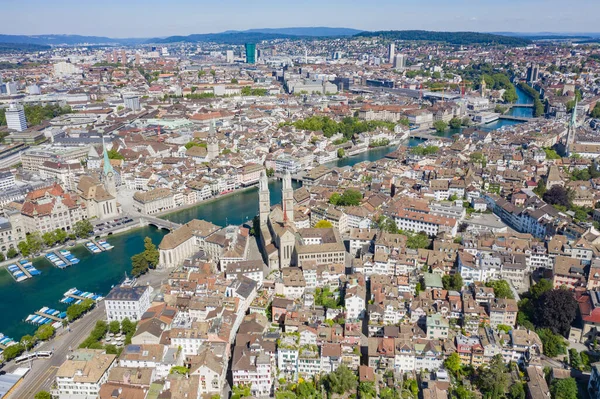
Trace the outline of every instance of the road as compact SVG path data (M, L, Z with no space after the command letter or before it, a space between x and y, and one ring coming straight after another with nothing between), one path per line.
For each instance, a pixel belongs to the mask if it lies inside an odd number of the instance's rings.
M67 357L70 352L78 347L81 343L90 333L98 321L106 319L104 302L100 301L95 308L83 317L69 325L70 331L62 329L53 340L38 345L33 351L55 351L50 359L38 359L31 363L32 368L14 392L10 395L9 399L33 398L36 393L42 390L50 391L51 387L55 380L57 370ZM168 271L155 270L139 278L139 285L149 284L157 290L168 275ZM10 373L19 367L29 367L28 363L17 365L13 361L8 363L3 369Z

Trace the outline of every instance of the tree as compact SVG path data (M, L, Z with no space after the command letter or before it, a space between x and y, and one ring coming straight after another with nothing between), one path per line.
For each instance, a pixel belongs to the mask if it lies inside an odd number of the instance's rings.
M570 205L569 193L565 188L559 185L554 185L542 197L545 202L552 205L556 205L563 206L568 208Z
M563 289L554 289L545 292L539 297L535 304L534 322L538 327L550 329L553 333L565 336L568 334L572 323L576 316L578 305L571 292Z
M403 389L407 390L411 393L413 398L417 398L419 393L418 384L416 380L412 379L409 378L404 381L403 385Z
M330 203L334 205L345 206L355 206L359 205L362 199L362 194L360 191L352 189L346 189L343 194L335 193L332 194L329 200Z
M578 399L578 391L577 384L574 378L567 378L565 379L554 379L550 386L550 391L553 399Z
M434 121L433 126L437 132L443 132L448 128L448 124L444 121L443 120L439 120L435 122Z
M456 117L450 120L449 124L451 128L456 129L460 128L462 125L462 121L460 118L456 118Z
M123 155L118 152L117 150L113 149L109 150L108 149L107 154L109 159L119 160L123 160L125 159Z
M27 244L27 241L21 241L21 242L17 244L17 248L19 248L19 252L21 252L21 255L26 256L32 255L31 254L31 248L29 248L29 244Z
M5 256L1 251L0 253L0 262L4 261L5 260Z
M115 320L110 322L108 328L109 328L109 332L113 334L117 334L120 332L121 328L120 322Z
M564 340L562 336L555 334L549 329L540 329L536 331L543 345L543 351L546 356L553 358L559 355L566 353L566 348Z
M40 391L35 394L34 399L52 399L52 397L50 393L46 391Z
M124 318L121 322L121 331L127 335L128 334L133 334L135 333L136 325L128 318Z
M90 299L87 299L78 304L73 304L68 307L66 311L67 317L69 321L74 321L94 306L94 302Z
M542 278L535 284L529 288L529 294L533 300L537 300L542 294L553 289L552 281Z
M540 197L543 197L547 190L545 182L541 179L540 179L537 184L536 188L533 189L533 192Z
M275 172L273 168L267 168L266 171L267 177L273 177Z
M156 246L152 241L150 237L145 237L144 242L145 253L145 257L149 264L150 268L154 268L158 265L159 259L159 252Z
M340 158L344 158L345 156L345 152L343 148L339 148L337 151L337 157Z
M43 241L41 236L38 231L27 234L26 241L29 248L30 252L31 253L35 254L41 251L43 245Z
M406 247L413 249L422 249L430 247L430 242L429 238L427 234L423 232L420 232L415 234L409 234L408 237Z
M35 333L35 337L39 340L41 341L45 341L53 337L55 333L55 328L51 325L47 324L39 327Z
M486 393L490 398L502 398L506 392L508 385L508 380L509 374L503 360L502 355L498 354L493 357L488 366L478 375L477 384L481 391Z
M237 79L236 78L232 78L230 82L232 84L237 84L239 83Z
M132 267L132 274L136 277L141 275L145 273L150 269L154 268L158 265L159 259L159 252L155 245L149 237L145 237L144 244L145 250L131 257Z
M460 292L462 288L463 284L463 281L462 276L458 273L456 273L452 275L444 275L442 278L443 285L445 290L451 290Z
M62 229L56 229L54 232L54 237L57 243L64 243L67 239L68 238L68 234Z
M525 389L524 388L524 384L520 382L519 382L512 384L509 390L508 394L508 398L511 399L525 399L526 397Z
M459 356L458 353L454 352L449 356L448 356L444 362L444 367L449 371L455 376L457 376L461 368L461 361Z
M18 255L18 251L13 247L12 247L8 249L7 253L7 257L9 258L13 258L17 256ZM27 255L22 255L25 256Z
M9 361L21 355L25 350L24 346L20 344L17 344L9 346L3 351L2 355L5 361Z
M320 220L315 224L315 228L331 228L333 227L332 223L327 220Z
M93 231L93 227L90 221L86 219L78 221L74 225L74 230L76 235L80 238L87 238Z
M56 242L55 236L53 232L47 232L42 235L42 239L47 247L52 247Z
M496 280L494 281L490 281L486 283L486 287L490 287L494 289L494 294L496 298L505 298L514 299L512 291L507 281L503 280Z
M590 113L590 116L593 118L600 118L600 104L596 103L595 107L594 107Z
M325 389L329 392L336 393L340 395L347 392L351 392L355 390L357 386L357 379L355 373L349 369L345 365L341 365L334 371L330 373L323 377L323 382Z
M35 344L37 340L33 336L29 335L25 335L21 338L20 343L26 350L32 349Z
M144 274L148 271L149 267L143 253L139 253L131 257L132 269L131 274L132 272L133 277L138 277L143 274Z
M361 382L358 387L359 398L362 399L372 399L376 397L377 393L373 382Z

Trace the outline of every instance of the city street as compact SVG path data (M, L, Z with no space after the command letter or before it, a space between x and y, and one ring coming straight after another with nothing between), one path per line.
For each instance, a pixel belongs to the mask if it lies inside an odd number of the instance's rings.
M57 370L72 350L75 350L90 333L98 320L104 320L106 316L104 303L102 300L95 308L82 318L69 325L70 332L63 328L53 340L44 343L36 347L32 351L54 351L53 357L46 359L38 359L31 362L31 370L25 376L16 390L10 395L11 399L31 398L41 390L49 391L54 382ZM162 270L154 270L138 279L138 285L150 284L157 291L160 287L165 277L169 274ZM29 367L30 363L24 363L17 365L12 361L7 363L3 370L9 373L20 367Z

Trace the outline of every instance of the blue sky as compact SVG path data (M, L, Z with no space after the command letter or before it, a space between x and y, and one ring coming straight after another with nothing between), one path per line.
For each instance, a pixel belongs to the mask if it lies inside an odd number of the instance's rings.
M393 0L281 0L277 1L267 0L160 0L0 0L0 34L74 34L116 37L149 37L263 28L306 26L346 27L367 30L405 29L538 32L600 32L597 21L600 10L600 2L596 0L424 0L419 1Z

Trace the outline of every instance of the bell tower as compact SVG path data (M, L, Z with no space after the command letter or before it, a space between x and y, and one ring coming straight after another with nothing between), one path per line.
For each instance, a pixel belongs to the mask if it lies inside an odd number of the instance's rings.
M114 169L112 168L103 137L103 169L102 178L106 191L111 195L116 198L117 196L116 183L116 179Z
M268 220L270 209L270 194L266 172L263 170L260 177L259 184L259 217L261 226L266 226Z
M284 215L284 221L294 224L294 210L293 189L291 181L291 175L289 171L286 171L283 179L282 198L282 203Z

